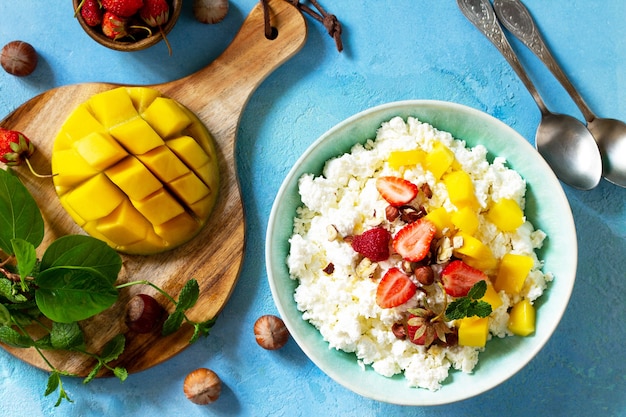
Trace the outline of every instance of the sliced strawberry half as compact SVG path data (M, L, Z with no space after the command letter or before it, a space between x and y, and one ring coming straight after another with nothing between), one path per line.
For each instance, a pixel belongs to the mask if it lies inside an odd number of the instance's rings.
M421 218L416 221L408 224L401 229L395 236L393 240L393 246L396 252L402 256L406 260L413 262L418 262L425 258L429 252L431 243L436 232L436 227L433 222L425 218Z
M376 303L382 308L391 308L399 306L405 303L416 293L417 287L409 277L398 268L393 267L387 271L379 283L377 288L376 297Z
M478 282L483 280L487 282L488 278L487 275L482 271L472 267L460 260L455 260L448 264L441 272L441 277L445 291L449 295L455 297L462 297L466 296L471 288Z
M409 181L399 177L391 176L384 176L377 178L376 187L381 195L390 205L398 207L406 204L412 201L418 195L418 187Z

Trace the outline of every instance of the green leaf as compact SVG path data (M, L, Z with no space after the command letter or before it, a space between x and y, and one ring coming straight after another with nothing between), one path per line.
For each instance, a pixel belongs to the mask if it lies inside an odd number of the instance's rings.
M176 311L184 311L194 306L198 299L199 295L199 287L197 281L194 279L190 279L183 287L180 292L178 301L176 307Z
M52 347L56 349L65 350L70 350L84 345L84 335L77 322L65 323L52 322L52 329L50 333Z
M115 376L122 382L123 382L127 379L128 375L128 373L126 369L122 367L115 367L113 371Z
M484 301L473 301L468 309L467 314L468 317L473 316L477 316L482 318L487 317L491 314L492 308L490 304Z
M49 375L48 379L46 389L43 396L47 396L51 394L56 391L60 384L60 376L57 372L53 372Z
M106 363L110 362L117 359L121 355L124 350L126 340L124 334L118 334L105 345L102 352L100 356L102 360Z
M17 238L11 240L12 247L17 261L18 272L23 280L26 277L32 273L36 265L37 260L36 249L33 244L23 239Z
M467 297L468 297L473 300L478 300L484 296L487 288L487 284L486 281L482 280L474 284L470 290L469 291Z
M31 347L36 343L31 337L24 335L20 333L14 329L8 326L0 326L0 342L7 344L7 345L19 348L26 348Z
M445 313L447 320L455 320L463 318L467 316L467 309L471 301L468 297L463 297L458 299L451 302L448 306Z
M194 324L194 332L189 342L191 344L195 343L201 336L205 337L209 335L211 329L214 325L216 320L215 318L202 322Z
M181 326L184 319L184 313L181 311L176 311L171 314L167 318L163 325L162 331L162 335L165 336L169 335L177 331Z
M103 366L103 362L98 362L92 369L89 373L83 380L83 384L87 384L93 380L97 375Z
M79 235L68 235L55 240L46 250L42 257L40 268L41 271L48 270L54 268L63 268L74 267L96 271L112 284L116 281L122 264L121 258L118 253L102 241L89 236Z
M8 326L11 325L11 314L7 308L2 304L0 304L0 325Z
M71 269L59 267L42 271L37 278L38 288L35 293L36 304L44 315L54 321L62 323L67 323L84 320L101 312L113 305L118 297L118 292L111 284L111 282L95 271L87 269Z
M6 278L0 278L0 295L9 301L13 303L21 303L27 301L27 298L22 294L14 290L14 282Z
M32 244L36 247L40 245L43 239L44 233L44 223L39 209L34 199L30 193L17 177L10 171L0 169L0 249L8 254L13 254L13 247L11 243L11 239L22 239Z

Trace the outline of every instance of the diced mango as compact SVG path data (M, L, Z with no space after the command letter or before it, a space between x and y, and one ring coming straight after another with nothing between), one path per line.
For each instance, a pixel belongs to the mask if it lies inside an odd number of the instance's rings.
M138 114L128 93L125 88L117 88L96 94L89 99L89 105L94 116L106 128L110 128L125 121L135 118Z
M140 117L135 118L120 124L110 129L111 135L118 140L120 144L132 154L142 154L164 144L163 140L149 124L145 120Z
M485 347L488 337L489 329L489 322L487 317L481 318L475 316L464 318L458 321L458 342L460 346Z
M453 223L451 222L450 213L448 213L444 207L438 207L428 213L425 217L431 221L436 227L436 237L441 237L445 232L453 227Z
M55 186L64 188L76 186L99 173L81 157L74 148L53 151L51 161L52 171L55 175L53 179Z
M392 151L389 156L387 161L390 167L394 169L398 169L404 166L413 166L424 163L426 158L426 154L423 150L419 149L414 149L412 150L402 150Z
M121 87L93 96L74 110L58 132L53 146L52 159L55 189L65 210L86 232L117 250L128 253L148 255L173 248L187 241L197 234L208 219L217 199L219 187L219 170L217 153L212 138L204 125L193 113L173 100L162 97L159 91L146 87Z
M140 201L131 200L133 204L141 214L147 218L153 225L159 225L185 212L185 209L168 193L162 188L153 194Z
M62 126L62 132L66 134L67 141L59 140L55 140L54 149L62 149L71 147L71 143L76 141L93 132L105 132L105 128L91 113L87 104L83 103L78 106L66 120Z
M161 93L157 90L147 87L127 87L126 89L132 101L134 106L139 113L143 112L156 98L161 96Z
M167 138L180 133L185 127L190 125L192 121L178 103L171 99L163 97L157 97L141 115L157 132L162 138Z
M509 314L508 329L513 333L520 336L527 336L535 332L536 320L536 312L534 307L528 299L523 299L512 307Z
M454 254L464 260L469 265L475 268L485 271L491 270L497 266L497 261L489 247L481 242L480 240L468 234L460 232L455 235L462 238L463 244L459 247L454 249Z
M166 144L173 152L191 168L195 170L203 166L209 162L210 158L195 139L189 136L183 136L166 141Z
M145 239L152 226L131 204L128 200L124 200L111 214L100 219L95 225L95 229L116 245L125 246Z
M480 300L488 303L492 306L492 311L496 309L502 305L502 300L499 295L494 288L493 284L491 282L487 282L487 287L484 296Z
M94 168L99 171L103 170L114 164L124 158L128 153L116 142L114 138L107 133L94 132L87 135L78 141L74 143L74 147L79 155L90 165Z
M72 190L65 195L65 200L70 206L80 217L86 221L95 220L108 215L117 207L119 206L126 197L104 174L98 174Z
M162 183L134 156L129 156L114 166L106 170L105 173L113 183L115 183L130 199L137 200L141 200L163 187Z
M178 178L169 183L169 187L175 195L179 197L187 206L198 201L210 194L210 190L208 188L193 172L189 172L189 173Z
M137 155L140 161L146 165L161 181L168 183L188 173L190 171L187 167L166 145L155 148L151 151L141 155Z
M517 202L511 199L502 199L492 204L486 215L487 219L496 225L501 231L508 232L514 231L525 222L524 214Z
M478 228L479 224L479 220L478 215L472 207L466 206L456 211L451 213L451 220L454 225L460 230L470 235L474 234Z
M525 280L534 264L534 260L530 256L507 253L502 258L499 267L498 273L495 282L495 288L499 291L503 290L510 295L515 295L519 294L523 287Z
M448 192L450 201L459 209L465 207L470 207L474 208L478 206L473 183L468 173L461 170L457 170L446 174L443 178L444 183Z
M433 174L436 179L440 179L442 176L450 167L455 160L454 153L446 146L440 142L435 142L431 151L426 154L425 161L425 168Z

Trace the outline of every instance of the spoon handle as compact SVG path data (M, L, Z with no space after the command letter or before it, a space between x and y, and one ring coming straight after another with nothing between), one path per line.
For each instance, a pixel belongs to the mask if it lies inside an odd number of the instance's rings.
M531 50L548 68L567 91L581 111L586 121L590 122L596 117L560 67L542 38L537 26L529 12L520 0L494 0L494 7L497 17L505 28Z
M489 0L456 0L461 11L473 25L483 33L501 53L516 73L528 90L543 114L549 113L544 103L537 90L524 69L507 39L502 28L498 22L495 12Z

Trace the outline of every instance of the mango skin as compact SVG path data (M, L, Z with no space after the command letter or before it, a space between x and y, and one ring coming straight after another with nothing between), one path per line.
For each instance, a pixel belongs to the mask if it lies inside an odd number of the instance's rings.
M201 121L188 109L154 89L146 87L119 87L93 96L75 108L63 124L54 141L52 159L53 182L61 204L76 223L92 236L102 240L118 251L130 254L149 255L172 249L188 241L198 234L209 219L217 200L220 180L217 155L213 139Z

